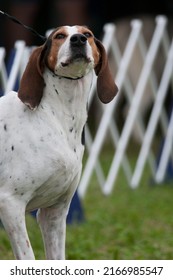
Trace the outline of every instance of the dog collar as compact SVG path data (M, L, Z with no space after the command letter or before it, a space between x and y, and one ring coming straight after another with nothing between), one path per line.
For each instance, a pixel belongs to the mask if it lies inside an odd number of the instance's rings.
M63 78L71 80L78 80L83 78L84 76L79 77L75 78L68 77L64 76L60 76L58 77Z

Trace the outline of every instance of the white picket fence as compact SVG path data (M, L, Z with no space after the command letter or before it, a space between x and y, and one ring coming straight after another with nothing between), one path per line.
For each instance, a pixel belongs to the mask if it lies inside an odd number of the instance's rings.
M163 16L158 16L155 20L155 25L151 40L148 47L143 32L143 25L141 20L131 20L131 29L123 54L116 35L118 26L111 24L104 25L104 32L103 43L110 57L111 66L116 72L115 81L119 88L119 92L116 98L109 104L102 106L98 103L101 113L101 118L93 139L90 126L86 125L86 136L87 158L80 184L78 190L80 197L84 197L91 180L94 171L96 175L103 194L110 194L112 190L116 185L116 181L121 167L128 184L131 188L139 187L144 170L147 162L152 176L157 183L162 182L166 175L168 162L173 160L173 108L168 118L164 103L169 91L173 91L173 44L169 38L167 30L167 19ZM17 41L15 45L15 56L9 76L7 74L4 60L5 56L5 52L4 48L0 48L0 69L1 85L2 89L5 93L14 88L17 78L21 77L29 56L30 48L26 47L24 41ZM101 162L99 158L104 148L105 141L110 141L113 145L113 157L107 176L106 176ZM138 130L140 141L138 144L139 150L136 160L136 164L132 168L131 163L127 150L134 129ZM128 113L124 121L123 127L120 128L116 120L116 112L121 104L122 96L129 108ZM135 69L135 65L132 64L137 48L142 62L141 70L136 85L131 77L131 68ZM152 105L150 114L147 123L141 111L146 92L148 86L150 89L148 99ZM153 151L153 144L158 126L160 126L160 131L159 135L160 141L164 140L161 156L157 166L158 152ZM156 72L154 66L156 61L160 61L160 57L163 62L160 77ZM96 87L96 80L91 90L89 102L90 107L95 95ZM124 118L123 113L119 110L117 111L123 115L120 117Z
M84 169L82 179L79 188L79 195L83 197L89 184L94 168L99 177L101 175L102 180L100 183L103 193L109 194L116 185L116 180L121 166L123 167L124 173L131 188L136 188L140 183L147 160L154 180L159 183L164 180L167 166L170 159L173 158L173 109L169 120L165 111L164 104L165 99L168 92L168 87L172 86L173 76L173 45L170 41L167 32L167 18L160 16L156 18L155 29L148 50L144 38L142 31L142 22L138 20L131 21L131 31L122 58L116 37L116 27L113 25L106 25L104 41L107 50L112 51L114 62L118 67L117 74L115 80L119 88L119 93L113 102L106 106L104 111L95 137L90 148L89 156ZM104 179L103 172L101 172L100 163L98 160L100 154L101 154L104 141L107 137L107 130L110 130L111 136L115 146L114 156L106 179ZM127 155L126 150L132 131L137 121L141 139L141 144L135 167L133 173ZM128 75L129 66L135 49L137 44L143 59L143 64L136 87L133 90L132 83ZM146 128L144 128L143 120L140 111L141 103L148 80L152 89L153 107ZM119 104L119 100L123 90L126 100L130 105L128 114L121 132L119 132L113 116ZM155 136L155 132L159 122L161 123L162 130L160 135L160 139L165 139L161 156L158 167L156 168L157 155L152 150L152 142ZM164 56L164 66L162 70L162 75L159 83L157 83L153 66L156 59L160 59L158 51L162 47Z

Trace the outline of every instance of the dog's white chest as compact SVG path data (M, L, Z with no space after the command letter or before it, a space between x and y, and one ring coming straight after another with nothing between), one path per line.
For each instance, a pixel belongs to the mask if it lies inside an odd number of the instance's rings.
M58 199L64 197L64 200L66 200L66 196L76 187L80 178L81 171L82 165L81 160L76 153L69 149L63 149L63 147L60 147L62 151L58 151L58 149L50 150L50 153L54 153L54 155L50 160L47 154L48 159L45 162L45 174L40 174L40 178L38 178L39 184L35 181L34 191L31 199L27 206L28 211L29 210L37 208L47 207L58 204ZM83 151L82 153L83 148L80 151L80 157L82 157ZM44 178L43 182L39 187L39 185L43 178ZM48 151L49 153L49 148Z
M43 96L42 101L35 112L30 111L21 103L15 106L13 114L9 116L4 116L5 121L6 137L2 145L5 150L11 148L11 153L4 153L4 157L3 162L10 165L11 172L8 180L8 184L12 184L12 193L19 196L25 193L23 199L27 200L27 210L31 210L35 208L47 207L57 203L59 198L63 195L67 194L72 191L78 184L80 177L82 166L82 159L84 150L84 146L82 142L83 132L87 117L87 97L90 89L91 79L89 83L85 81L73 81L67 80L65 84L63 80L59 79L57 88L56 84L57 78L50 74L45 78L46 84L45 90L46 94ZM13 140L11 140L10 135L13 130ZM4 169L4 176L2 173L2 178L6 176L6 172ZM21 115L15 113L20 110ZM18 122L18 129L14 128ZM25 113L25 119L21 116ZM18 98L14 96L12 100Z

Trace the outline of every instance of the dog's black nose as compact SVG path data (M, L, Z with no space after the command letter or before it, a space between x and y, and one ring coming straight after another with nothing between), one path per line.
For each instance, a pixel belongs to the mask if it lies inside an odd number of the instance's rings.
M82 34L75 34L71 36L70 41L72 46L81 46L85 45L86 41L87 41L87 37Z

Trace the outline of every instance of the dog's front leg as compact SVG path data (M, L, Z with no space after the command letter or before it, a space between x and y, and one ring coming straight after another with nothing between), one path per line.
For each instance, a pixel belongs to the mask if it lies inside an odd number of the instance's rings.
M66 226L66 222L67 208L63 205L56 205L58 206L47 208L45 208L39 209L37 217L38 222L40 226L43 238L46 255L46 259L52 260L55 259L61 259L61 260L65 259L65 248Z
M22 204L18 201L13 200L7 201L9 200L5 200L0 202L0 217L7 233L9 237L13 250L16 259L23 260L30 260L35 259L34 255L29 239L26 228L25 217L25 205Z

